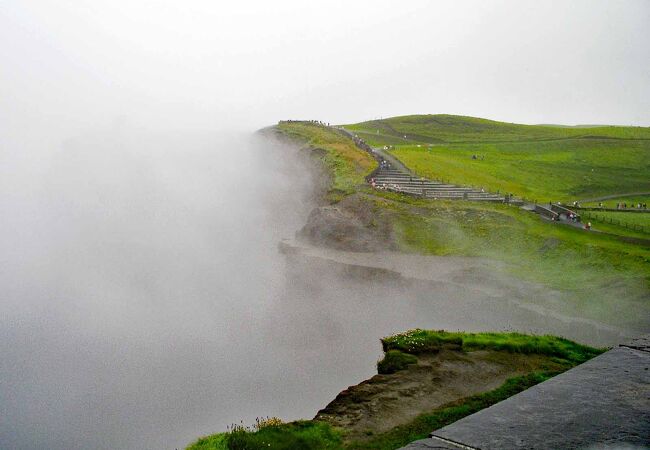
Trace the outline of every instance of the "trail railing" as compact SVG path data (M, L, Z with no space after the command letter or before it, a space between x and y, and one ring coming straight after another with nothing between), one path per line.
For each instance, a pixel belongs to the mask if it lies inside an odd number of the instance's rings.
M602 214L598 214L594 212L590 211L586 211L582 214L590 220L596 221L604 224L608 224L617 226L625 228L632 231L639 232L646 234L650 234L650 227L643 225L635 223L631 223L626 221Z

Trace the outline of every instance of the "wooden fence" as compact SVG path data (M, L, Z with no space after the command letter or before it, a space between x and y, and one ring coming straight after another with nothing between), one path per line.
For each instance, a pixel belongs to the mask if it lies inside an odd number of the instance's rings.
M590 220L601 222L601 223L608 224L619 226L633 231L650 234L650 226L647 226L636 223L631 223L627 221L601 214L600 215L595 212L591 211L583 211L582 215Z

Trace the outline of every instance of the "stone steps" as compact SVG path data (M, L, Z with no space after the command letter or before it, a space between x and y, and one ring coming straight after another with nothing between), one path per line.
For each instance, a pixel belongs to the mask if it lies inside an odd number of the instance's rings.
M503 201L505 198L496 194L473 191L445 190L441 190L425 189L425 197L429 198L450 199L484 200L497 201ZM422 189L418 189L412 188L413 189L398 187L400 188L388 187L386 190L397 192L401 192L414 195L421 196L422 194Z
M406 171L407 169L401 170L391 166L389 167L383 167L376 171L372 178L374 178L376 188L380 189L384 189L395 192L400 192L412 195L434 199L446 199L480 201L490 201L501 202L506 201L504 197L498 194L481 191L475 188L456 185L428 179L416 176Z

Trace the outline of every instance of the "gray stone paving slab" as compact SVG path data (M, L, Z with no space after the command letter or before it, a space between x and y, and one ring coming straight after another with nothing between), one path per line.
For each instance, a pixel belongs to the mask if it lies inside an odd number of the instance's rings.
M461 447L451 444L435 439L424 439L422 440L416 441L403 448L403 450L428 450L432 449L443 450L457 450Z
M628 342L624 344L622 346L636 349L644 351L650 352L650 334L649 334L635 338Z
M435 431L432 435L474 448L485 450L522 449L579 449L598 444L605 445L630 444L645 448L650 446L650 352L640 349L648 342L647 337L637 341L637 347L621 346L611 350L577 367L495 405ZM442 445L435 438L418 442L414 448L463 448L459 447L438 447L426 445Z

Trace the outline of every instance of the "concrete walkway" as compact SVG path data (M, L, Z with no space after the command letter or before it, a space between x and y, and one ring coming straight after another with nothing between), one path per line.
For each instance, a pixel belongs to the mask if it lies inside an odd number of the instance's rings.
M484 450L527 449L542 450L600 448L650 448L650 334L611 350L579 366L497 404L433 432L430 438L414 442L403 449L480 449Z

